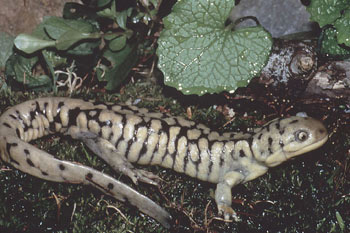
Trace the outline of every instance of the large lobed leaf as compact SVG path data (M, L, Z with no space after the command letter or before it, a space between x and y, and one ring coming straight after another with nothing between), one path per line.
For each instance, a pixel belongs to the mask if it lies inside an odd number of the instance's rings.
M163 71L165 78L165 84L176 88L186 94L195 94L202 95L206 93L217 93L225 90L228 91L235 90L237 87L246 86L250 79L258 74L264 66L267 61L272 45L272 40L270 34L261 27L252 27L233 31L225 28L225 22L231 10L234 6L234 1L230 0L201 0L197 1L178 1L174 6L171 14L164 19L164 29L161 34L158 42L159 46L157 51L159 58L159 67Z

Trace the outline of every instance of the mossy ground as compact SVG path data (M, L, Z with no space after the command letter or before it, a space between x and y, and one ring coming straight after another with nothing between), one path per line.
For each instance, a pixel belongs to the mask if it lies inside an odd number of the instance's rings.
M243 185L239 185L233 188L233 207L238 213L242 221L238 222L225 222L217 216L217 209L212 196L215 189L215 185L193 179L170 170L157 167L142 167L156 174L164 180L159 188L143 184L136 186L127 178L119 175L78 141L72 141L69 137L51 136L35 141L35 145L59 158L84 164L109 174L133 187L167 209L173 216L174 226L170 231L177 232L340 232L344 229L350 229L350 132L349 127L337 131L323 147L272 169L265 175ZM110 198L92 187L79 185L48 182L25 174L5 164L1 164L0 177L1 184L0 199L0 232L167 232L159 223L139 212L134 208ZM183 97L180 101L164 96L164 90L152 82L142 81L126 85L119 94L85 93L75 94L76 97L101 101L128 102L140 101L139 105L157 111L169 110L172 115L187 115L185 105L179 103L190 103L194 120L225 130L235 130L243 125L252 127L256 122L243 120L239 117L226 127L222 127L226 121L222 114L211 107L201 103L192 105L191 97ZM0 114L8 107L20 102L40 96L49 96L53 94L2 94L0 100ZM254 113L254 119L259 119L259 113ZM124 214L125 219L117 210Z

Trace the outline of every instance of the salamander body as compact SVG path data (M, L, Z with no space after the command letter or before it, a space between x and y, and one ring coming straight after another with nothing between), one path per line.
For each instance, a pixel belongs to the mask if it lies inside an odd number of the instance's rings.
M2 160L20 170L32 175L49 181L89 184L122 201L128 201L137 207L143 212L156 219L165 226L169 227L170 215L153 201L113 178L89 167L66 161L56 159L50 154L35 147L27 142L54 133L60 133L82 141L96 154L108 163L113 169L130 177L135 184L139 181L156 184L156 176L146 171L135 169L131 163L136 163L144 165L157 165L183 173L195 178L217 184L215 198L218 208L219 214L224 215L225 219L236 216L231 206L231 188L237 184L246 182L256 178L266 173L269 167L274 167L291 158L317 148L324 144L328 137L327 131L321 122L309 117L293 117L282 119L276 119L250 133L220 133L205 126L180 117L176 117L163 113L156 113L133 106L86 102L82 100L59 97L49 97L31 100L15 106L7 110L0 118L0 151Z

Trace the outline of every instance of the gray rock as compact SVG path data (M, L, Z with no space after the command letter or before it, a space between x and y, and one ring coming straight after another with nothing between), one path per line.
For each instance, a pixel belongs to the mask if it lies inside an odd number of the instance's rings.
M230 18L233 22L237 19L246 16L255 16L259 21L261 25L265 28L271 33L273 37L280 37L289 34L313 30L312 24L309 20L310 16L305 7L300 1L296 0L241 0L239 4L232 10ZM257 24L252 20L247 20L239 24L239 27L253 26Z

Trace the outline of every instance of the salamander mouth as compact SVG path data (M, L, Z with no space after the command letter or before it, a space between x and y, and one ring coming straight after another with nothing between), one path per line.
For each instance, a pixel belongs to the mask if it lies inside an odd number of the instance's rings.
M277 152L275 152L275 154L269 157L265 160L266 164L270 167L274 167L282 163L283 162L294 158L294 157L299 155L310 151L320 147L321 146L328 140L328 135L325 135L324 137L314 143L311 144L299 150L284 150L282 147L281 151Z
M322 146L328 139L328 135L326 135L320 140L316 141L316 142L309 145L299 150L291 151L284 151L284 153L287 159L289 159L298 155L309 152L310 151L318 148Z

